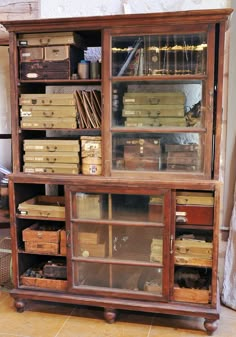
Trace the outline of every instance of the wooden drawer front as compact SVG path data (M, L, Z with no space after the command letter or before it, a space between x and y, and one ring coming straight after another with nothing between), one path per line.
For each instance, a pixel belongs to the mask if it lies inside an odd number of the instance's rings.
M25 140L24 141L24 151L34 151L39 152L37 151L48 152L68 152L66 151L73 152L79 152L80 150L79 140L58 140L32 139L27 139Z
M56 32L54 33L47 33L27 34L19 34L18 42L19 46L38 46L43 45L41 46L54 45L79 44L80 40L79 35L76 34L72 32Z
M19 103L20 105L35 106L39 105L40 106L65 106L69 105L71 106L75 106L75 99L73 94L21 94Z
M177 224L196 225L204 225L213 226L213 216L214 210L213 206L206 206L196 205L198 206L190 205L177 205L176 208L176 222Z
M36 129L34 128L52 129L61 128L61 129L65 128L76 129L77 127L77 123L76 118L46 118L48 117L43 118L25 117L24 116L21 120L21 128L29 128Z
M38 105L34 106L29 106L25 105L21 107L21 117L36 117L57 118L68 118L72 117L76 118L77 114L77 112L76 107L71 105L65 106L42 106Z
M23 172L28 173L49 173L68 174L79 174L80 169L78 164L55 163L25 163L23 167Z
M65 218L65 206L64 197L58 196L37 196L35 197L30 199L26 201L19 204L18 206L18 210L22 215L31 216L36 216L45 217L47 218L52 217Z
M59 252L59 244L57 243L42 242L38 242L26 241L25 244L25 251L29 253L54 254L58 254Z
M60 237L60 229L53 228L50 231L50 224L47 224L43 226L40 226L40 225L36 223L22 231L22 235L23 241L43 242L54 243L59 243Z
M26 152L24 156L24 162L37 162L56 163L79 163L79 157L77 152L64 152L66 153L60 152L53 153L47 152Z
M57 61L69 59L70 54L69 50L70 51L69 46L47 46L49 47L45 47L45 60L48 61Z
M44 49L41 47L31 47L29 48L21 48L20 51L20 61L23 62L41 61L44 59Z
M31 62L22 62L20 65L20 77L22 80L47 79L69 79L70 77L70 62L69 60L66 60L62 61L53 61Z

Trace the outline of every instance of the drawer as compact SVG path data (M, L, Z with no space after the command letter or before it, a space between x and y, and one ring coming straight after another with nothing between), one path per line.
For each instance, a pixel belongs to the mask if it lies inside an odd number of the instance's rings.
M176 205L176 224L189 225L204 225L213 226L213 221L214 207L212 206L192 205Z
M21 120L21 128L39 129L43 128L43 129L47 128L48 129L58 129L56 128L65 129L63 128L76 129L77 127L77 123L76 118L46 118L48 117L43 118L25 117L24 116Z

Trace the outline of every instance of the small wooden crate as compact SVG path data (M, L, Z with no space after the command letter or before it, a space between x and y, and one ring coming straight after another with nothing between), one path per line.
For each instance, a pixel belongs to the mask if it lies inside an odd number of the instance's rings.
M22 285L29 287L35 287L49 289L59 291L66 290L67 288L67 281L65 280L60 280L41 278L37 278L31 277L21 276L20 281Z
M29 216L36 216L49 218L50 217L61 218L65 218L65 204L64 197L58 196L45 196L41 195L30 199L23 202L18 205L18 210L22 215Z
M175 301L184 302L207 304L210 302L210 292L209 290L197 289L181 288L177 286L174 287L174 292L173 297Z
M25 250L27 253L48 254L58 254L59 252L59 245L58 243L42 242L37 242L25 241Z

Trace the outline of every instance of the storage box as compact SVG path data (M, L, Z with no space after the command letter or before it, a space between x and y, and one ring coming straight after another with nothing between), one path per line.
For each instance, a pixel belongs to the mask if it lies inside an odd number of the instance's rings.
M18 205L18 210L22 215L31 217L60 218L64 219L65 217L65 204L64 197L60 196L48 196L40 195L23 202Z
M79 163L79 159L78 152L48 152L41 152L43 151L37 152L30 152L26 151L23 157L25 163L26 162L34 162L59 163Z
M77 34L73 32L56 32L50 33L46 32L48 33L39 33L31 34L29 33L19 34L18 39L18 45L21 46L38 46L43 45L41 46L56 45L71 45L69 44L81 45L82 41L81 37Z
M146 104L153 105L158 105L173 104L180 105L185 104L185 96L183 92L161 92L157 93L141 92L130 92L125 94L123 98L123 103L128 105L129 104L135 105L133 104L141 105L139 104L146 105Z
M44 265L43 268L43 276L47 278L54 279L67 279L67 270L66 263L61 261L50 261Z
M186 302L202 304L206 304L210 303L211 298L210 296L210 292L209 290L195 289L181 288L177 286L174 287L173 299L176 301L182 302Z
M26 173L40 173L40 174L44 173L63 174L79 174L79 172L80 168L78 164L56 163L35 163L31 162L29 163L25 163L23 167L23 171Z
M47 255L54 254L58 254L59 252L59 245L58 243L44 242L39 242L25 241L25 252L29 253L38 254L49 254Z
M106 247L105 243L95 244L88 244L82 243L78 245L82 256L85 257L102 257L102 258L106 256Z
M21 122L21 128L28 129L65 129L63 128L76 129L77 127L77 123L76 118L50 118L44 117L46 118L34 117L22 117Z
M35 223L22 231L22 237L23 241L41 242L56 243L58 244L60 240L60 227L55 225L50 225L50 223L46 224Z
M38 152L39 151L52 153L53 152L67 152L65 151L74 152L79 152L80 150L79 140L69 140L65 139L61 140L53 139L25 139L24 142L24 151L34 151Z
M38 94L22 94L20 95L19 104L22 105L30 105L37 106L35 105L46 106L65 106L70 105L75 106L75 99L73 94L62 94L64 93L56 94L40 94L36 93Z
M40 288L49 289L53 291L64 291L66 290L68 285L66 280L58 280L42 278L30 277L22 276L21 275L20 280L21 285L23 285L27 287L35 287Z
M103 196L98 194L76 193L76 216L80 219L101 219L103 214Z
M172 117L184 117L184 105L156 105L158 106L152 105L139 105L141 106L134 105L128 104L130 105L125 105L122 111L122 116L125 117L158 117L163 116L168 117L166 116Z
M175 251L174 260L176 265L187 265L203 267L212 267L212 249L213 247L211 242L206 242L202 240L186 239L176 239L175 242Z
M76 118L77 116L77 110L75 106L71 105L60 106L56 105L51 105L47 106L43 105L44 106L38 105L24 105L21 107L21 111L20 113L21 117L31 117L36 118L34 117L40 118L44 117L45 118L72 118L72 117Z

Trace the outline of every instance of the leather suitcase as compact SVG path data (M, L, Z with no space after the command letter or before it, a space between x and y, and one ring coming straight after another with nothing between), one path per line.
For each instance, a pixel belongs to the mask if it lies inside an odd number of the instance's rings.
M184 105L157 105L159 106L151 105L139 105L141 106L135 105L130 105L132 104L128 105L125 105L122 111L122 116L125 117L156 117L160 116L169 117L184 117Z
M78 152L52 152L54 153L48 152L41 152L43 151L37 152L30 152L26 151L23 157L25 163L28 162L33 162L58 163L79 163L79 159Z
M33 34L27 33L23 34L19 34L18 39L18 45L21 46L39 46L58 45L70 45L72 44L80 46L82 45L82 41L81 37L77 34L73 32L56 32L54 33L41 33Z
M41 105L27 106L25 105L21 107L20 113L21 117L31 117L35 118L36 117L41 117L52 118L50 117L58 118L62 118L66 117L67 118L72 117L76 118L77 116L77 111L76 107L72 105L64 106L52 106L54 105L48 106L39 106Z
M62 94L64 93L58 94L40 94L36 93L38 94L21 94L19 101L19 104L23 106L24 105L32 105L34 106L39 105L48 106L48 105L52 106L56 105L57 106L66 106L68 105L75 106L76 104L75 98L73 94Z
M59 151L66 152L66 151L73 152L78 152L80 151L80 147L79 140L69 140L65 139L61 140L53 139L25 139L24 142L24 151L33 151L40 152L38 151L47 152L61 152Z
M180 92L161 92L157 93L139 92L128 92L130 93L125 93L123 99L123 103L127 105L129 104L134 105L165 105L173 104L178 105L184 105L185 103L185 97L184 93Z
M78 164L58 163L35 163L29 162L31 163L25 163L23 167L23 172L28 173L38 173L42 174L44 173L63 174L79 174L79 166Z
M27 117L23 117L21 120L21 128L24 129L65 129L63 128L76 129L77 127L77 122L76 118L46 118L48 117L43 118Z

